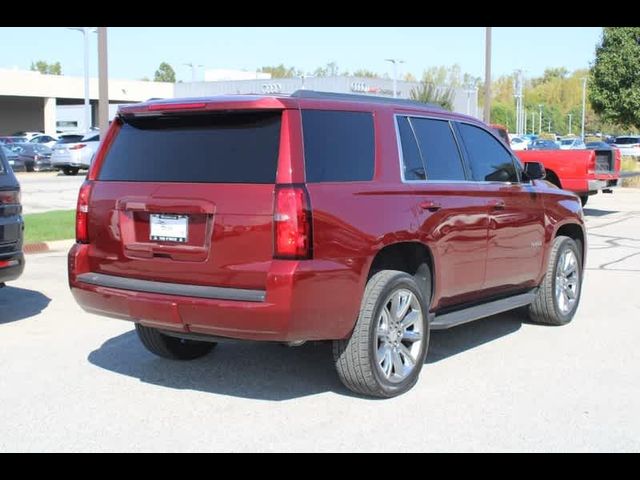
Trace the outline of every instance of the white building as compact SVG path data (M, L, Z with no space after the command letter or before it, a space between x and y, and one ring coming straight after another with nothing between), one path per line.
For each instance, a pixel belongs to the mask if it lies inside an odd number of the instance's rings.
M205 71L204 78L205 81L221 81L244 80L263 80L271 78L271 74L259 72L242 70L226 69L209 69Z

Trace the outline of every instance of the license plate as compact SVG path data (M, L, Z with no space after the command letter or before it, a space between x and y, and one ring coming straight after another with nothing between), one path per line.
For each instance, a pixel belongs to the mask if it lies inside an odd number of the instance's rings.
M184 215L156 214L150 214L150 239L156 241L166 241L182 243L186 243L188 236L188 216Z

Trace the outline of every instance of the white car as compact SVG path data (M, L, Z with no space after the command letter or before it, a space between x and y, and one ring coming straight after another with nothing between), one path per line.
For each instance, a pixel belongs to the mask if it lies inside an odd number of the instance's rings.
M40 145L44 145L50 148L52 148L59 139L56 137L44 134L40 134L33 137L29 140L29 143L39 144Z
M43 135L43 132L25 131L14 132L13 136L16 136L25 137L27 141L31 140L32 138L36 136Z
M61 170L66 175L76 175L79 170L88 170L99 144L99 132L91 132L85 135L77 134L63 134L52 148L53 152L51 158L52 167L57 170Z
M526 150L530 142L529 139L515 136L511 138L510 143L511 149L515 151L524 150Z
M640 157L640 136L618 136L612 146L620 149L621 156L627 156Z
M586 146L584 142L581 138L565 138L560 140L559 146L561 150L579 149L586 149Z

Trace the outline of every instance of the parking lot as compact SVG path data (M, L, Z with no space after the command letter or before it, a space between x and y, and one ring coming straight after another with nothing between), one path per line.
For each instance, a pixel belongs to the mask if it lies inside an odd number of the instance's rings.
M640 269L640 189L618 189L614 194L591 197L586 212L589 234L589 251L581 305L572 323L563 327L544 327L524 322L518 312L510 312L448 330L433 333L428 357L417 386L406 394L390 400L369 400L352 395L341 385L332 366L330 345L307 344L296 348L254 343L220 344L210 355L192 362L173 362L152 356L138 342L131 323L85 314L75 303L67 288L66 250L28 256L24 276L0 292L0 451L487 451L636 451L640 450L640 297L637 292ZM49 174L22 181L25 212L34 212L71 195L73 208L76 190L83 177L59 177ZM44 202L29 203L28 191L51 179L60 183L60 192Z
M85 179L84 171L75 176L66 176L58 172L44 172L40 173L20 173L16 174L21 186L22 196L23 213L27 214L34 213L38 213L51 210L62 210L75 209L79 187Z

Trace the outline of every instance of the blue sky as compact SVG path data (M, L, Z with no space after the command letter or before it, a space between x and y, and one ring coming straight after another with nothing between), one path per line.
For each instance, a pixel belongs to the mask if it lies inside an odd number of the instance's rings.
M110 78L132 79L151 78L161 61L171 63L179 80L191 80L191 70L185 63L201 64L208 68L230 68L254 71L264 65L286 64L309 72L334 60L342 71L363 68L392 75L392 66L383 59L396 57L405 61L400 67L400 74L409 71L418 77L427 67L460 64L462 71L480 77L484 77L484 27L232 27L190 28L174 27L110 27L108 36ZM493 77L511 73L518 68L523 68L527 77L541 75L545 68L563 66L571 70L588 67L594 57L595 47L601 36L601 27L493 27ZM60 61L65 75L83 75L82 33L60 27L2 27L0 31L0 45L4 46L0 60L0 68L28 68L33 60ZM97 75L97 38L91 33L91 75Z

